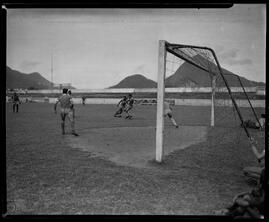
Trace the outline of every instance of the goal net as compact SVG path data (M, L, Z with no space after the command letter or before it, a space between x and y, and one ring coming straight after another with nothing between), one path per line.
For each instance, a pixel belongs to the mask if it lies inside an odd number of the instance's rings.
M165 113L164 100L173 105L185 105L207 107L205 113L201 113L201 119L200 123L195 123L191 121L187 123L181 120L181 124L199 124L213 127L217 126L242 127L247 137L251 139L250 133L243 123L245 118L240 109L238 103L244 96L244 102L247 102L247 106L251 107L255 120L259 120L253 108L240 78L236 75L221 67L215 53L211 48L205 47L176 44L172 44L160 39L159 43L158 74L157 107L156 134L156 161L161 162L163 157L164 135L164 119ZM236 82L240 83L240 87L234 87ZM202 114L205 115L203 119Z

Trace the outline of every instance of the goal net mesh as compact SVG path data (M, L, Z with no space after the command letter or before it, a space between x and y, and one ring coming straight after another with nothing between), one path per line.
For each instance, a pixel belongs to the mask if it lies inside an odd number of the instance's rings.
M196 47L177 45L168 44L166 47L165 68L165 100L167 100L173 105L181 105L180 108L176 108L173 112L175 117L179 124L188 125L201 125L210 126L212 90L212 78L215 77L215 92L214 115L214 127L227 127L236 129L241 128L241 118L243 121L250 119L256 122L258 114L255 115L255 110L251 109L251 105L246 92L244 92L242 81L244 80L229 71L221 68L222 74L220 71L214 55L210 49L203 47ZM180 109L187 109L188 105L193 113L193 118L189 119L184 119L184 116L180 116ZM237 139L239 140L244 134L243 130L238 131ZM237 111L231 98L232 96L237 106ZM231 89L229 93L228 87Z

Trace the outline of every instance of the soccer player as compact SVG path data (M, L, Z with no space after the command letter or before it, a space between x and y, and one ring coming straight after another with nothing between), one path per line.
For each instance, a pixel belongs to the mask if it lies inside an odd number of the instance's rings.
M164 116L166 117L168 116L172 122L175 127L178 128L178 126L175 120L172 115L172 109L170 103L168 101L164 101Z
M83 94L82 99L82 103L84 107L85 103L86 98Z
M128 97L124 96L123 99L121 99L117 105L119 108L114 115L114 117L121 117L121 115L124 109L125 109L127 98Z
M66 117L68 118L71 124L72 134L76 136L78 136L78 135L75 131L74 114L72 110L72 109L74 105L72 99L72 98L68 93L68 89L66 88L63 89L63 94L59 97L54 105L54 110L56 115L57 113L57 104L60 103L61 109L61 121L62 119L61 126L63 136L65 133L65 121Z
M127 114L128 115L124 118L129 119L127 118L131 119L132 117L129 113L129 111L133 108L134 100L132 96L132 94L129 94L126 102L126 106L124 110Z
M264 129L265 125L266 116L265 114L261 114L261 117L259 118L259 122L255 121L257 122L255 122L251 120L247 120L242 123L248 128L259 129L261 130ZM242 127L242 124L241 125Z
M15 91L12 96L12 102L13 104L12 109L13 107L13 112L14 114L16 110L16 113L18 113L20 101L19 96Z
M266 116L265 114L261 114L261 116L259 120L259 124L257 121L256 126L258 126L260 129L264 129L265 126ZM261 124L261 128L260 127Z
M259 163L258 166L252 166L246 167L243 169L244 175L255 180L256 178L256 180L260 177L261 173L265 166L265 149L263 149L260 153L258 150L255 144L255 142L252 137L251 140L251 148L253 153L257 159L258 163Z

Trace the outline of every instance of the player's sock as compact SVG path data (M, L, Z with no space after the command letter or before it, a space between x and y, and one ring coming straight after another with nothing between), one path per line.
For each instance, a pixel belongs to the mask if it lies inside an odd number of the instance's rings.
M75 131L74 127L74 123L73 122L71 126L72 128L72 134L76 136L78 136L78 135Z
M177 124L174 118L171 117L171 122L172 120L173 125L177 127Z
M61 123L62 134L64 135L65 133L65 124L63 123Z
M72 134L76 136L80 136L75 132L73 130Z
M114 117L118 117L119 113L116 112L114 115Z
M78 135L75 131L75 122L73 120L71 123L72 134L76 136L78 136Z

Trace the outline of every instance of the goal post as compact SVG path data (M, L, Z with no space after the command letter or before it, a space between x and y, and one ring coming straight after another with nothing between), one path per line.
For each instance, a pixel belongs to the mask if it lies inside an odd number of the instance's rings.
M244 123L242 116L236 103L233 97L229 86L227 81L224 76L222 69L218 61L215 53L213 49L206 47L187 45L177 44L173 44L168 42L164 40L159 40L158 68L157 97L157 109L156 132L156 161L160 163L163 157L163 153L164 113L165 82L166 74L166 62L167 52L180 59L208 73L211 80L211 111L210 126L214 127L215 123L215 104L216 82L218 76L220 76L223 81L237 113L248 138L251 139L251 137L247 129L243 123Z
M159 42L159 46L158 67L158 80L157 101L157 110L156 131L156 159L157 163L162 161L163 151L163 140L164 120L164 104L165 84L165 79L166 61L165 63L166 57L166 43L164 40L160 40Z

